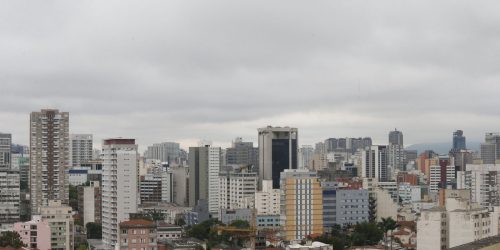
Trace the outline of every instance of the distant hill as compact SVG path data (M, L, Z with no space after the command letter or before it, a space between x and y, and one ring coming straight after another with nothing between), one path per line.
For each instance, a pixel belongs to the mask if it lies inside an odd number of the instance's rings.
M425 151L426 150L432 150L437 153L440 154L446 154L450 151L451 147L452 147L451 142L441 142L439 143L424 143L416 144L406 147L407 150L417 150L419 154ZM471 150L478 151L479 151L481 142L467 142L467 148Z

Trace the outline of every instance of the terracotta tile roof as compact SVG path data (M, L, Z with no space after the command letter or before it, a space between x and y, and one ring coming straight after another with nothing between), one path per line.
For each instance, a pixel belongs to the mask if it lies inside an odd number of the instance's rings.
M147 220L143 219L132 219L134 220L125 221L120 223L120 227L126 227L124 228L131 227L154 227L155 225L156 224L152 221Z

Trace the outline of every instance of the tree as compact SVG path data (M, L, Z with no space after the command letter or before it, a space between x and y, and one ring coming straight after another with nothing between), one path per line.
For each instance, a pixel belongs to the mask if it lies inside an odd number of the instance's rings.
M69 188L69 205L72 207L73 211L78 211L78 187L76 186L70 185Z
M396 221L395 221L390 217L386 217L388 218L381 218L381 220L378 224L379 228L381 229L384 234L384 248L387 249L387 242L388 232L391 231L391 232L399 227L399 226ZM391 250L392 248L392 236L391 238Z
M0 236L0 247L7 247L9 246L17 249L18 248L24 247L26 246L22 241L20 236L17 232L13 231L4 231L6 232L2 232Z
M230 226L242 229L246 228L250 228L250 225L248 221L244 220L233 220L235 221L231 222Z
M354 226L354 230L351 236L352 241L353 245L359 246L366 245L373 245L378 243L383 237L383 233L377 225L378 224L367 222L362 222L364 223L357 224Z
M87 235L87 239L102 239L102 225L97 223L91 222L90 222L86 224Z
M375 223L374 222L376 221L377 203L376 198L374 198L371 194L369 197L369 222Z

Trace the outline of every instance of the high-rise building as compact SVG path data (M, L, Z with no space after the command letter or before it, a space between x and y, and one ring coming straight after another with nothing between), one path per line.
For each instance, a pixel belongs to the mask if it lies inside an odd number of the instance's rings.
M12 148L11 150L12 139L11 134L0 133L0 170L4 170L11 169L11 156Z
M496 152L496 146L495 144L487 143L481 143L480 146L480 151L481 159L483 164L495 164L496 160L496 155L495 150Z
M180 147L179 143L173 142L165 142L161 143L158 143L148 147L144 154L144 157L149 160L159 160L162 162L167 162L171 165L176 165L181 164L180 157Z
M316 173L305 169L286 169L281 173L280 186L281 195L280 198L281 210L280 208L282 230L285 240L301 240L312 234L323 234L323 195L319 178Z
M452 149L453 151L460 150L466 150L466 138L467 137L463 136L463 132L462 130L458 130L454 132L453 133L453 142Z
M495 153L496 159L500 159L500 133L496 132L490 132L485 134L485 143L492 144L496 145L495 146Z
M250 207L254 200L257 187L257 183L258 177L256 172L252 172L248 166L243 166L236 169L229 171L221 172L219 179L220 179L220 189L219 208L234 209L242 208L246 208Z
M467 167L466 171L461 171L457 172L457 189L471 189L471 201L479 204L483 207L487 207L491 209L495 206L500 206L500 191L497 189L500 185L500 165L488 164L477 165L469 164Z
M255 195L255 207L258 215L280 215L280 189L273 189L272 184L272 180L264 180L262 183L262 191L256 192Z
M253 147L253 142L243 142L242 138L238 136L232 143L232 147L226 149L226 153L225 157L227 165L253 165L258 170L258 148Z
M312 146L310 145L303 145L299 150L299 169L308 168L310 169L311 167L310 165L313 158L314 152L314 150Z
M91 181L89 186L78 186L78 212L80 217L83 221L83 226L90 222L101 223L102 219L102 190L100 186L100 181Z
M279 188L280 174L282 172L286 169L297 169L298 165L298 132L297 128L283 127L273 127L270 126L258 129L259 151L259 173L260 181L267 180L273 180L273 188Z
M20 178L19 171L11 170L0 170L0 224L8 224L17 222L20 218Z
M207 144L200 147L190 147L189 152L189 206L193 207L197 205L199 200L203 199L208 201L209 211L210 213L215 215L218 213L219 205L219 182L221 151L221 147L212 147Z
M389 132L388 156L388 165L389 165L395 170L397 169L402 171L406 170L405 167L405 152L403 142L403 134L401 131L395 130Z
M403 143L403 134L402 132L395 129L394 131L390 131L389 136L389 144L405 145Z
M362 151L362 178L371 178L381 182L389 180L389 176L387 164L387 146L375 145L370 146L372 147L368 147Z
M180 206L188 206L189 202L188 200L189 180L189 168L187 167L181 166L177 166L175 167L170 167L170 169L169 169L172 173L172 178L174 183L173 186L173 202Z
M102 150L102 222L102 238L104 243L108 249L114 248L117 243L119 233L118 231L120 222L128 220L130 213L137 213L138 201L138 164L139 160L137 151L138 147L135 143L135 139L113 138L115 139L107 139L103 141Z
M70 163L69 152L69 113L53 109L44 109L39 112L32 112L30 118L30 172L31 208L33 214L39 214L41 206L49 206L49 200L61 200L62 204L69 204L69 184L66 177L66 171L69 167Z
M92 134L70 134L70 153L71 165L74 167L79 167L83 163L87 163L93 159L93 138Z

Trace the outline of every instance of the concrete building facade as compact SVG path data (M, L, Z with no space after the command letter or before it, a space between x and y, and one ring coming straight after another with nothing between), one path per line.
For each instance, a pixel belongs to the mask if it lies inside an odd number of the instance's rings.
M71 166L75 167L79 167L82 163L86 163L90 162L93 158L93 134L70 134L70 151Z
M256 172L252 172L248 166L244 166L239 168L232 171L225 172L221 172L219 179L220 181L220 189L219 208L231 209L246 208L251 207L254 202L255 195L257 188L257 184L258 178Z
M135 139L114 138L103 140L102 153L103 168L102 181L102 239L107 248L113 248L118 243L119 231L119 223L128 220L130 213L136 213L138 205L138 162L139 162L137 149L138 147L135 143Z
M285 240L303 240L307 235L323 233L323 195L319 179L316 173L308 170L292 169L286 169L281 175L280 185L281 197L281 210L280 208L282 230Z
M387 158L387 146L374 145L369 147L362 151L362 167L361 176L365 178L373 178L379 181L387 181L389 178Z
M42 219L42 216L38 215L32 216L32 220L25 222L19 222L15 223L13 228L20 236L23 243L27 245L25 246L30 249L51 250L51 229L49 225L48 221Z
M297 169L298 165L298 128L282 127L273 127L269 126L267 127L258 129L259 151L259 179L261 184L263 180L273 180L273 188L279 188L280 184L280 173L287 169Z
M69 185L66 171L69 167L70 163L69 152L69 113L51 109L44 109L39 112L32 112L30 116L30 172L31 208L33 214L39 214L41 206L48 206L50 200L61 200L63 204L68 204L69 200Z
M40 208L40 213L43 221L47 221L50 228L51 236L50 235L51 247L52 250L74 250L74 223L72 215L72 208L66 205L62 204L62 202L58 200L49 200L48 206L44 206Z

